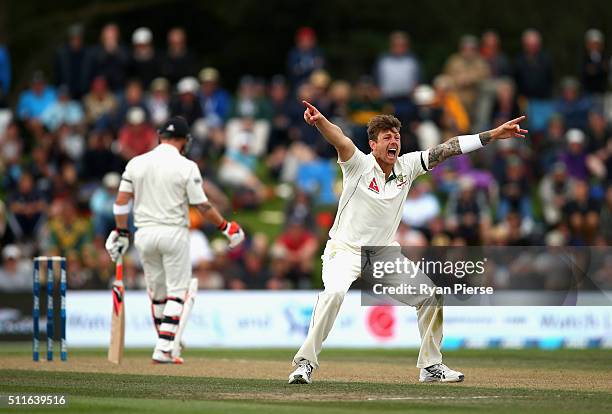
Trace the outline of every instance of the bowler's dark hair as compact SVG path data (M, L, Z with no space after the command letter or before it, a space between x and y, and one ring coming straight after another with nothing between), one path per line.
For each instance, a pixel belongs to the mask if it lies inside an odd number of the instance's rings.
M379 133L382 131L390 130L394 128L399 130L401 127L401 122L397 118L392 115L377 115L370 119L367 125L367 132L369 140L376 141Z

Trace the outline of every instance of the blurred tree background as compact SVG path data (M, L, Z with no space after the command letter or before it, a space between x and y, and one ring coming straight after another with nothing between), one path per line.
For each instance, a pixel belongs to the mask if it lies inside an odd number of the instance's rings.
M225 85L231 88L242 74L269 75L285 72L285 59L297 28L304 25L312 26L318 32L319 42L326 54L331 75L353 80L361 74L370 72L375 58L386 49L388 32L401 28L411 34L413 48L423 61L427 78L431 78L440 70L445 60L456 48L459 36L470 33L478 35L487 29L493 28L499 32L504 50L512 57L519 51L521 31L532 26L542 32L545 46L552 54L559 74L575 74L582 51L584 32L591 27L597 27L609 36L612 31L612 2L603 0L581 2L562 0L471 1L467 0L389 1L356 0L304 1L270 0L265 1L243 0L226 1L222 0L193 1L181 0L56 0L52 2L5 0L0 2L0 41L8 45L13 63L13 93L26 85L32 71L39 67L51 74L52 51L64 40L67 27L77 21L85 25L87 43L97 43L100 27L111 20L121 26L123 41L128 44L133 30L143 25L154 31L156 47L165 48L165 34L170 27L181 26L187 29L190 47L198 54L201 65L214 65L221 70Z

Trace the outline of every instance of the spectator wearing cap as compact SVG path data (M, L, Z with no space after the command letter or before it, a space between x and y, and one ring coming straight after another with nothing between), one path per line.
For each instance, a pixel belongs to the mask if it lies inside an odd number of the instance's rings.
M489 78L490 74L488 65L484 59L478 54L478 39L472 35L464 35L459 42L459 51L450 56L445 65L444 73L450 77L462 103L469 113L473 113L475 108L474 106L479 94L479 89L482 81Z
M170 29L167 35L167 49L162 58L161 69L162 74L170 83L175 84L181 79L185 77L190 76L195 73L195 59L192 53L187 46L187 37L184 29L180 27Z
M230 114L231 106L231 98L229 93L219 85L220 77L218 70L211 67L206 67L200 71L199 75L200 85L200 89L198 95L199 102L204 111L205 117L209 123L216 125L225 123Z
M183 116L187 121L191 125L197 120L203 117L204 113L201 103L197 96L198 88L198 81L193 77L187 77L182 79L181 79L177 85L177 96L170 105L170 111L173 116Z
M8 50L4 44L4 39L0 38L0 108L4 107L6 103L6 98L9 94L11 83L11 65L10 56Z
M119 131L118 137L119 147L119 152L123 159L127 161L134 157L145 153L152 149L156 144L157 140L157 136L153 127L147 122L145 111L139 107L133 107L128 110L127 117L127 123Z
M494 30L488 30L482 34L480 42L480 54L487 63L489 67L490 76L495 79L507 77L512 75L512 69L509 61L506 55L501 49L499 35Z
M605 93L607 89L608 77L610 61L604 50L604 37L601 31L594 29L589 29L585 34L585 47L581 65L581 79L583 88L586 93L598 95Z
M140 27L133 32L132 37L132 52L129 65L129 76L140 80L144 88L148 88L153 79L161 75L161 69L160 67L161 61L156 52L153 43L153 35L150 29L146 27Z
M2 257L3 261L0 270L0 292L10 293L17 292L25 292L31 289L31 270L28 260L23 260L21 250L17 245L9 244L2 249Z
M110 126L112 114L114 113L118 106L117 98L110 92L105 78L100 76L93 79L90 91L83 99L85 111L85 117L87 124L93 127L103 128L107 128Z
M62 125L67 125L73 127L79 126L84 120L84 113L79 101L71 99L69 88L65 85L61 85L58 89L58 100L49 106L41 115L41 120L47 129L53 132L57 131Z
M54 74L56 86L66 85L71 96L76 99L81 99L85 92L88 85L85 75L84 67L85 69L86 50L83 39L83 26L79 24L74 24L69 27L67 33L67 41L56 50L54 61Z
M588 179L588 171L586 162L587 156L586 152L585 133L578 129L569 129L566 134L567 148L560 156L560 161L566 166L569 176L570 176L578 180L584 180Z
M44 220L46 205L44 195L36 188L34 178L28 171L23 171L19 179L16 191L9 195L8 205L10 209L10 213L14 219L13 231L20 241L31 241L35 239L36 234Z
M528 99L548 99L552 96L553 86L553 70L552 61L548 53L542 49L542 41L540 33L536 30L532 29L527 29L522 36L522 46L523 50L516 60L514 70L518 93Z
M119 186L121 177L117 172L110 172L105 174L102 181L102 185L95 190L90 199L89 206L92 213L92 217L94 236L98 241L103 241L107 234L115 228L115 222L113 210L113 206Z
M150 92L145 100L145 105L148 112L149 112L152 124L157 127L161 126L170 117L170 99L169 88L170 86L168 80L160 77L153 80L150 87Z
M544 176L539 186L539 194L542 204L542 210L545 223L550 226L554 226L561 221L563 208L571 198L574 190L574 180L568 176L565 164L558 162L553 165L551 171Z
M323 55L317 44L317 39L315 31L309 27L301 27L296 31L295 38L295 45L289 52L287 60L287 65L288 77L292 85L296 87L308 79L314 70L324 68L325 64L325 60Z
M54 103L56 102L57 98L56 91L52 87L47 85L46 79L42 71L35 71L31 79L30 89L24 91L20 94L17 106L17 115L20 120L27 121L39 121L44 111Z
M588 113L592 105L591 100L586 96L580 96L580 86L578 80L572 77L565 77L561 83L561 96L557 101L555 105L555 111L563 117L567 128L571 128L586 129L588 118Z
M125 85L127 77L130 60L129 54L125 47L121 44L119 27L116 24L112 23L104 26L101 31L100 40L100 44L92 48L87 57L85 67L86 79L87 85L96 77L101 76L105 78L109 88L113 91L120 91Z

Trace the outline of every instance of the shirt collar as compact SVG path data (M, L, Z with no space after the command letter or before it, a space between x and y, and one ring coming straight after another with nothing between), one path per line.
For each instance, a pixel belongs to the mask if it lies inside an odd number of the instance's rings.
M177 153L179 152L177 148L172 145L165 143L160 143L157 148L161 150L167 151L172 150L176 151Z
M373 168L379 172L379 173L384 175L384 172L377 161L373 154L371 152L367 155L371 158L371 162L373 163ZM395 170L395 163L393 167L392 166L392 171L388 178L387 177L386 182L389 182L397 178L397 176Z

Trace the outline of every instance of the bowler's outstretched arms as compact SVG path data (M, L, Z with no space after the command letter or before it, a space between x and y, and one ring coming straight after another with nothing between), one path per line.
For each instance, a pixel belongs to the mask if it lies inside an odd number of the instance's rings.
M331 122L323 115L319 111L319 110L307 101L302 101L306 108L304 114L304 119L306 123L317 128L323 136L330 144L336 148L341 162L349 160L353 155L356 149L356 148L352 140L344 134L341 128Z
M450 157L469 152L488 145L491 141L499 139L516 138L524 138L529 131L520 127L519 123L527 118L524 116L520 116L501 125L494 129L480 133L476 135L460 136L454 137L441 144L437 145L429 150L428 168L431 169Z

